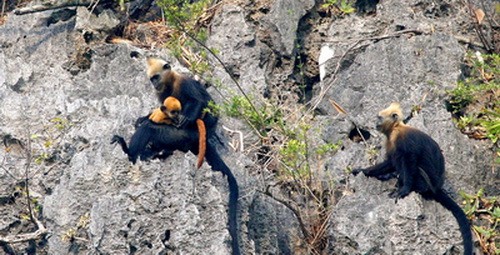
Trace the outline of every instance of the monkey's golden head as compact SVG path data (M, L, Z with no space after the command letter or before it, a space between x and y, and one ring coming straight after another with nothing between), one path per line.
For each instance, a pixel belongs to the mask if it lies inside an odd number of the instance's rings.
M167 82L166 80L168 75L171 70L171 66L170 65L167 61L160 59L151 57L147 59L147 75L150 81L154 87L157 91L163 91L165 86L166 86Z
M386 134L389 134L395 127L399 125L403 125L403 114L399 103L392 103L389 107L379 112L377 122L376 129Z
M166 114L170 120L171 119L174 123L177 123L179 119L179 116L181 112L182 108L180 101L177 98L170 96L165 99L162 107L160 108L164 114Z

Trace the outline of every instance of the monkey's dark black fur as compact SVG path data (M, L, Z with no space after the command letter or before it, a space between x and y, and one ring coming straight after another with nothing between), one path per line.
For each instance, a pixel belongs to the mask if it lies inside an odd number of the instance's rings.
M136 131L133 135L128 146L123 138L117 135L113 137L111 143L119 143L131 162L135 163L137 159L146 160L153 158L165 158L171 155L172 151L179 150L185 152L190 151L195 154L198 154L198 132L197 128L189 128L179 129L171 125L156 124L147 118L141 117L136 123ZM240 253L238 241L237 226L237 208L239 193L239 188L236 179L229 168L222 159L217 152L214 139L208 139L209 135L207 131L207 144L205 157L212 170L221 172L228 178L229 192L229 201L228 220L229 230L232 240L231 244L233 252L232 254L239 255ZM215 133L209 136L215 138Z
M389 195L398 199L406 197L412 190L420 194L423 198L434 200L441 204L453 214L457 221L462 235L465 255L472 255L473 245L470 224L463 210L446 193L443 189L445 165L444 157L439 146L430 136L419 130L405 125L401 120L401 116L392 112L387 117L388 110L392 110L392 105L386 110L380 112L379 116L384 118L384 123L379 123L378 128L387 135L388 142L387 149L387 157L385 161L374 166L364 169L356 169L352 171L355 176L362 171L366 176L379 178L391 173L397 173L398 179L398 190ZM398 104L397 110L401 111Z
M169 64L162 65L162 70L150 77L150 81L154 87L156 91L158 99L162 105L167 97L171 96L176 98L181 102L182 110L179 120L179 127L196 126L196 120L202 116L203 110L208 107L208 102L212 101L212 98L203 85L197 81L187 76L182 75L172 70ZM218 118L207 112L203 120L207 129L207 134L214 134Z
M196 148L198 141L198 131L191 129L179 129L170 125L157 124L146 118L142 117L136 121L136 131L131 138L128 147L123 137L116 135L114 135L111 142L112 144L116 143L120 144L124 152L127 154L130 161L135 164L138 158L142 160L147 160L153 158L165 158L170 155L173 151L178 150L186 152ZM194 150L193 153L198 154L197 150Z

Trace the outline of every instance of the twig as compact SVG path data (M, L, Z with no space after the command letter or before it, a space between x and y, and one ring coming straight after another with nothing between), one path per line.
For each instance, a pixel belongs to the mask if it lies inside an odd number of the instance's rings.
M476 18L472 3L470 0L467 0L467 2L466 4L469 10L471 18L475 21L473 22L477 35L482 43L483 43L484 47L488 52L492 52L494 50L493 49L490 44L490 43L486 38L484 34L479 25L480 25Z
M455 35L454 37L458 42L471 45L475 47L481 48L485 48L485 46L484 45L477 42L475 42L471 39L466 38L462 36Z
M254 105L232 73L229 69L224 63L217 55L216 53L190 33L186 30L181 21L176 17L175 16L175 20L179 29L194 41L197 43L209 52L219 63L230 77L233 82L234 82L238 89L242 94L245 98L257 116L261 117L258 111ZM252 124L246 117L247 116L243 115L247 121L257 133L261 138L263 136L262 135L259 130L256 129ZM263 118L259 118L260 121Z
M418 34L418 35L426 33L426 32L421 30L415 29L406 29L408 30L403 30L397 31L393 33L379 36L377 36L362 38L346 40L330 40L322 41L321 43L327 42L332 43L351 42L359 43L359 42L371 40L381 40L399 36L404 34L411 33Z
M309 113L317 108L322 101L328 91L334 86L337 79L337 75L340 70L341 64L344 59L350 51L356 47L360 42L370 40L381 40L399 36L408 33L421 34L425 33L421 30L409 29L407 30L403 30L395 32L391 34L379 36L369 37L367 38L355 39L355 42L350 46L348 48L343 54L338 61L335 69L331 76L335 76L334 77L333 81L331 81L329 86L325 89L321 90L316 102L312 107L308 109L307 113ZM344 41L328 41L331 42L346 42Z
M302 219L299 209L298 209L293 206L287 201L285 199L279 198L273 195L269 190L269 185L265 192L259 190L257 191L268 196L278 202L282 204L286 207L291 210L298 220L299 226L306 240L310 238L310 234L305 225Z
M0 14L0 16L3 16L5 11L6 1L7 0L3 0L2 2L2 6Z
M14 10L14 14L18 15L22 15L39 12L50 10L59 9L67 7L84 6L89 6L91 5L93 1L91 0L66 0L65 2L55 3L50 3L50 2L39 5L35 5L27 7L25 7Z
M34 221L37 226L38 229L34 232L26 234L21 234L9 236L1 237L0 235L0 244L4 243L8 243L10 244L29 241L38 239L44 236L48 232L47 230L41 222L37 219L35 215L31 215L32 220Z
M232 130L223 125L222 124L223 129L224 129L229 132L233 133L237 133L239 136L240 141L240 145L239 148L240 152L243 152L244 150L244 140L243 133L240 131L236 130Z
M326 89L321 89L320 93L315 104L306 111L306 114L302 115L304 116L308 115L311 112L316 109L326 95L327 91L329 91L333 86L338 77L337 78L337 74L339 71L343 60L349 52L361 42L361 40L358 40L358 41L351 45L343 54L338 61L333 73L331 74L335 77L334 78L330 83Z
M27 160L26 159L25 172L25 186L27 203L30 217L31 220L35 222L32 209L31 206L31 199L29 189L29 172L31 164L32 157L31 148L32 150L31 141L31 134L30 129L28 124L27 130L28 136L27 146L25 149Z
M19 181L19 178L18 178L9 171L5 166L6 157L4 157L0 166L0 169L4 170L8 176L9 175L12 178L17 181Z

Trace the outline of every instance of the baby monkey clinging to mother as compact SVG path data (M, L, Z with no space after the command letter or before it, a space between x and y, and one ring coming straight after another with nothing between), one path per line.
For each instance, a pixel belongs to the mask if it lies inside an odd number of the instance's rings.
M403 115L399 103L392 103L389 107L379 112L377 126L377 130L385 134L387 138L386 147L387 158L382 162L366 169L356 169L351 172L355 175L361 172L370 177L383 178L383 176L395 172L398 177L398 190L389 195L397 199L406 197L412 191L419 193L425 199L434 200L442 205L452 213L458 222L463 240L464 246L464 255L473 255L473 247L470 224L465 214L461 208L456 202L447 195L443 189L445 165L444 157L439 146L430 136L419 130L411 127L403 123Z

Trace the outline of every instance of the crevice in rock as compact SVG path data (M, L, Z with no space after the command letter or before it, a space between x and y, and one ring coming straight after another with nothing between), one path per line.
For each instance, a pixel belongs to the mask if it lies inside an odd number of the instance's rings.
M359 143L359 142L368 140L372 137L371 136L370 132L364 129L358 127L354 127L349 133L349 139L355 142Z
M137 251L138 250L137 247L131 244L129 244L129 254L135 254Z
M167 229L168 230L165 230L164 234L161 239L162 239L162 240L164 243L168 241L169 241L171 233L171 230Z
M145 246L150 249L154 248L153 247L152 243L147 240L144 240L141 242L141 246Z
M354 7L356 8L356 12L361 15L366 14L368 15L377 13L376 12L376 7L379 2L379 0L356 0Z
M138 58L140 55L141 54L137 51L131 51L130 53L130 57L133 58Z
M315 84L319 83L320 79L318 60L319 54L323 41L326 36L329 25L336 18L319 10L324 1L316 0L314 5L300 20L298 26L295 59L293 74L290 78L295 82L300 85L299 97L302 104L308 102L312 99L313 93L312 91Z
M21 78L13 85L9 87L15 92L21 94L25 91L25 87L27 82L21 77Z
M319 68L316 62L317 56L316 59L313 53L319 52L319 46L316 47L316 52L311 48L315 46L308 41L310 34L314 32L316 20L321 18L317 11L319 5L319 1L315 1L314 7L299 20L297 31L296 43L297 47L295 50L295 59L293 73L291 78L295 83L300 84L299 86L300 90L298 91L299 97L299 102L304 103L309 101L312 97L312 91L313 85L319 82L319 74L318 70Z

